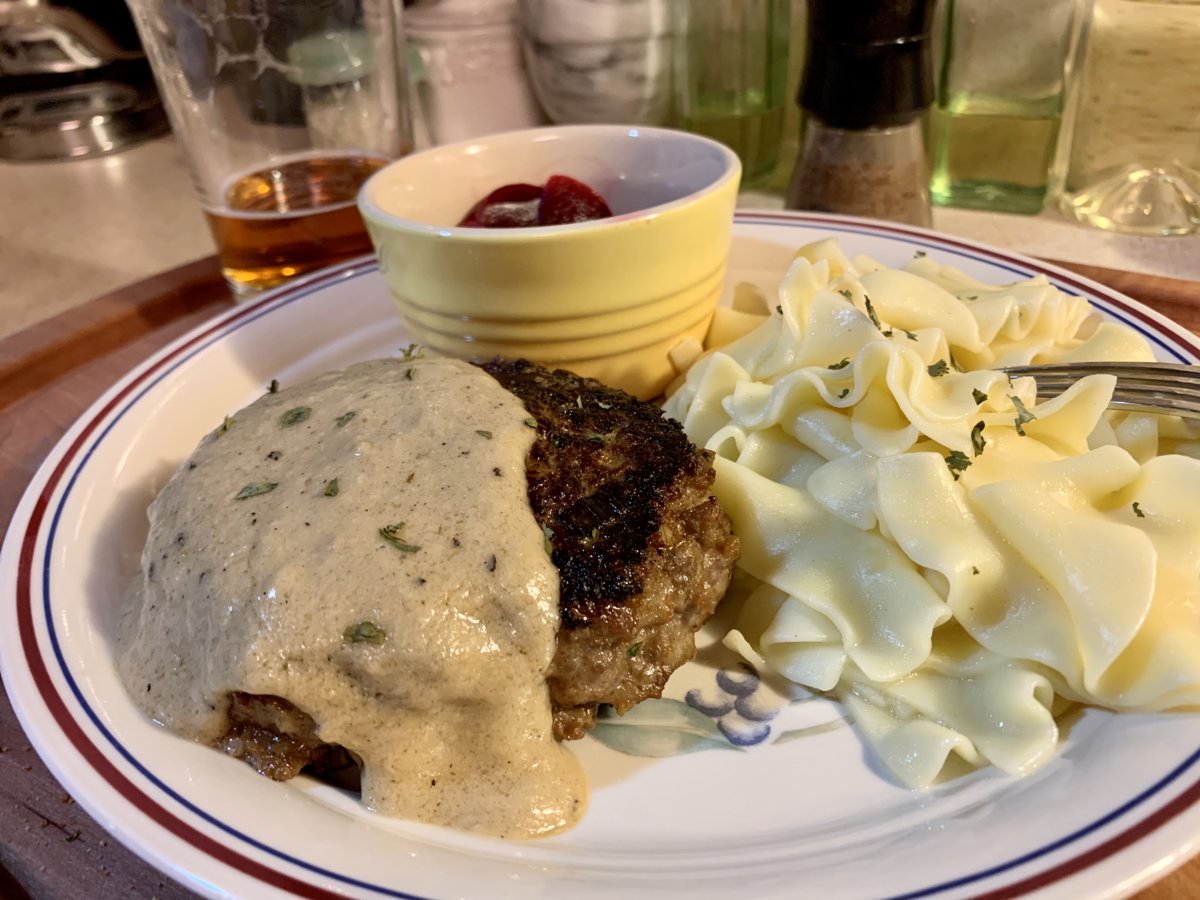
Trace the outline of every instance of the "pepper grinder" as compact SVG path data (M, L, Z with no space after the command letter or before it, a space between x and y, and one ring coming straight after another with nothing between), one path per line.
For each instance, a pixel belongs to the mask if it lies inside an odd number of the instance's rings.
M931 225L928 170L923 118L933 99L930 43L932 4L926 0L868 0L851 4L840 0L808 0L806 59L797 101L804 114L800 151L786 195L786 207L888 219L923 226Z

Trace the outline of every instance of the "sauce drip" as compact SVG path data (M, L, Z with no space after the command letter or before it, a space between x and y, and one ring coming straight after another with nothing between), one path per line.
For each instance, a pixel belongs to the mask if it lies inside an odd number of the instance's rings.
M380 813L509 837L533 836L571 825L583 811L586 790L579 762L553 739L545 674L553 657L559 620L558 579L526 496L525 457L535 435L523 405L480 369L455 360L379 360L320 377L308 385L267 394L208 435L153 503L141 571L123 615L117 667L130 693L149 716L182 736L213 744L228 727L227 704L231 691L282 696L316 721L320 740L344 746L362 758L362 800Z

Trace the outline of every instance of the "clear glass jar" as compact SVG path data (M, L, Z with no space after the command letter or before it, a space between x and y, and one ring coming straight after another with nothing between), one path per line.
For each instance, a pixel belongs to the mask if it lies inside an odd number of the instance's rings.
M1060 206L1066 216L1102 229L1142 234L1200 234L1200 3L1195 0L1095 0L1081 77L1073 101L1071 139L1059 155L1061 185Z
M752 186L772 174L779 156L785 116L790 29L790 0L677 0L672 5L675 40L674 62L676 111L680 128L719 140L737 152L743 164L742 186Z

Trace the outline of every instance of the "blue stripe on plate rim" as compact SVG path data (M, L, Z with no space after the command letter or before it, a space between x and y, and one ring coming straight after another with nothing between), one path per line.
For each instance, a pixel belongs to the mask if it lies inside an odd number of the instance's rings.
M229 320L170 364L123 404L77 462L54 510L43 552L43 621L59 670L79 706L113 749L151 784L188 811L224 833L265 854L340 883L402 900L422 900L417 896L317 866L264 843L224 823L172 789L153 774L107 728L86 699L68 666L55 628L51 597L51 560L62 509L85 465L114 426L142 397L187 360L242 327L336 283L378 273L377 263L357 261L325 272L304 283L283 287L249 315L231 314ZM1114 318L1133 328L1179 362L1195 362L1200 356L1200 341L1185 350L1181 341L1167 341L1157 322L1127 306L1102 286L1098 289L1033 261L1028 263L969 244L919 230L833 217L785 213L738 211L735 222L780 227L818 227L822 230L889 238L942 253L948 253L1002 268L1022 278L1043 273L1064 292L1088 297ZM896 896L891 900L915 900L962 887L1011 871L1072 844L1105 827L1171 785L1200 760L1199 749L1153 785L1094 822L1043 847L972 874Z

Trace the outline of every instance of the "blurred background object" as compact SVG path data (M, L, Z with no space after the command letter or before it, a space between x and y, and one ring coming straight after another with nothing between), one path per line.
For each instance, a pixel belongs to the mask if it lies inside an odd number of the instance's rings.
M1086 20L1086 0L942 0L944 19L936 103L932 113L932 201L940 205L1033 214L1043 209L1065 98L1081 24Z
M676 0L672 5L672 29L675 35L674 66L677 124L683 129L719 140L737 152L743 165L743 185L751 188L773 174L782 142L786 107L790 32L790 0Z
M296 275L371 251L371 245L354 202L360 185L378 168L413 149L400 4L379 0L129 0L131 8L178 141L187 160L217 248L223 272L235 294L244 295L276 285Z
M841 0L808 0L806 54L798 101L804 112L801 146L785 199L786 207L891 219L926 226L930 224L929 176L924 137L924 116L933 96L929 41L933 3L922 0L867 0L850 5Z
M450 143L505 130L521 129L542 124L546 120L532 90L521 54L517 16L517 0L418 0L405 10L405 29L411 47L421 62L414 78L430 143Z
M1095 0L1081 75L1073 103L1072 137L1060 156L1062 185L1061 210L1069 217L1100 228L1139 234L1200 234L1200 4L1194 0Z
M671 117L671 68L670 5L688 0L519 0L519 15L524 53L533 88L550 120L562 124L594 123L667 124Z
M95 2L91 0L0 0L0 159L41 160L87 157L113 152L166 132L168 125L128 11L123 2Z

